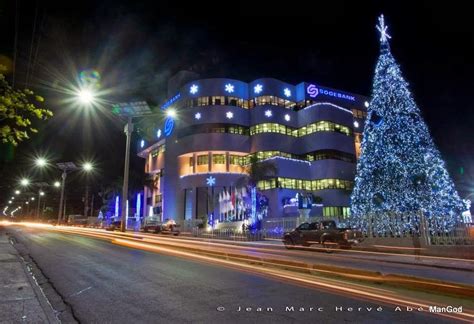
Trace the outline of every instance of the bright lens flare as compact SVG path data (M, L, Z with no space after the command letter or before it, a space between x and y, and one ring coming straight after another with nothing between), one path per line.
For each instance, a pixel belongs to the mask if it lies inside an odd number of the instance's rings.
M172 109L169 109L166 113L167 116L173 118L177 117L176 116L176 111Z
M60 185L61 185L59 181L55 181L57 182L54 182L54 186L56 187L60 187Z
M44 158L40 157L36 159L36 164L37 166L42 167L46 166L47 162L48 161Z
M20 183L22 186L26 186L29 185L29 180L27 179L22 179L20 182Z
M79 100L82 104L89 105L93 103L94 101L94 94L91 90L87 89L81 89L77 94L77 96Z
M92 171L93 167L92 163L88 162L86 162L85 164L84 162L83 169L86 171Z

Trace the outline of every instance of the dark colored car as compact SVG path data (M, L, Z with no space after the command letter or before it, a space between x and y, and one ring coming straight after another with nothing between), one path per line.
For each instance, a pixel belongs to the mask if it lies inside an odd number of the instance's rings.
M121 229L121 220L115 220L117 221L113 221L107 226L104 228L108 231L112 231L119 230Z
M329 250L331 248L349 248L353 245L362 242L362 232L349 228L338 228L335 221L328 220L324 221L309 223L304 223L298 226L297 228L290 232L285 233L283 240L286 248L291 248L297 245L308 246L315 244L320 244Z

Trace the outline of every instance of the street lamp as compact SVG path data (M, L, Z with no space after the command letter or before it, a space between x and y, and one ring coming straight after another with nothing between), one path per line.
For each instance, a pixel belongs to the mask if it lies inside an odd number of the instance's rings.
M20 184L23 186L28 186L30 182L28 179L24 178L22 180L21 178Z
M20 193L19 189L18 191L17 189L15 192L16 195L19 195Z
M48 163L48 161L46 159L42 157L38 157L35 162L38 167L45 167Z
M58 214L58 225L63 217L64 219L63 210L64 198L65 188L67 173L70 172L75 171L79 169L73 162L63 162L61 163L56 163L57 167L63 171L62 176L62 183L56 185L56 182L55 185L57 187L61 186L61 192L59 209ZM82 168L85 172L89 172L93 170L93 165L89 162L85 162Z
M35 197L31 197L31 201L34 201L35 199Z
M83 165L83 167L84 171L88 172L92 171L93 167L92 163L88 162L85 162Z
M126 135L126 146L125 153L124 174L122 191L121 214L121 231L125 233L126 227L126 208L128 193L129 170L130 156L130 145L131 137L133 130L133 118L146 116L151 114L151 109L146 101L137 101L133 102L114 104L113 107L112 112L122 117L126 118L127 122L124 128L124 132Z
M85 105L89 105L93 103L95 99L95 96L93 92L89 89L84 88L86 89L82 89L77 92L77 97L81 103Z
M177 117L176 116L176 111L173 109L168 109L168 111L166 113L167 116L173 118Z
M59 188L61 185L59 181L55 181L54 183L54 187Z

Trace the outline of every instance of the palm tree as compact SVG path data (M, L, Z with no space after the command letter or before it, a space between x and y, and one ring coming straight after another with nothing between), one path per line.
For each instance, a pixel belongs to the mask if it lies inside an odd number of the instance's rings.
M276 177L278 170L277 166L274 163L266 161L259 161L256 155L252 155L250 158L249 164L247 167L247 175L240 178L236 182L236 187L240 188L249 186L251 188L252 208L252 221L255 222L255 214L257 201L257 185L259 181L266 180Z
M266 161L259 161L256 155L252 155L250 158L249 164L246 169L247 175L240 178L236 181L236 187L240 188L248 186L256 187L258 182L263 180L267 180L275 177L278 171L277 167L274 163Z

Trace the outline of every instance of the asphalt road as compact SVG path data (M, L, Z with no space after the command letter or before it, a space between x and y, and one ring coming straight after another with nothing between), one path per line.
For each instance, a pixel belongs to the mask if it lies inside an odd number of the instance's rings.
M59 233L28 228L9 228L8 232L16 238L18 248L29 254L66 303L70 305L77 320L84 323L280 323L308 322L333 323L355 322L360 323L452 323L452 321L422 312L395 312L395 306L374 303L325 291L321 291L271 279L258 275L229 268L118 246L108 242L76 235ZM258 311L257 307L271 307L273 311ZM294 307L295 311L285 311L286 307ZM243 311L250 306L252 311ZM383 309L379 312L375 310L379 307ZM306 311L299 311L302 306Z

